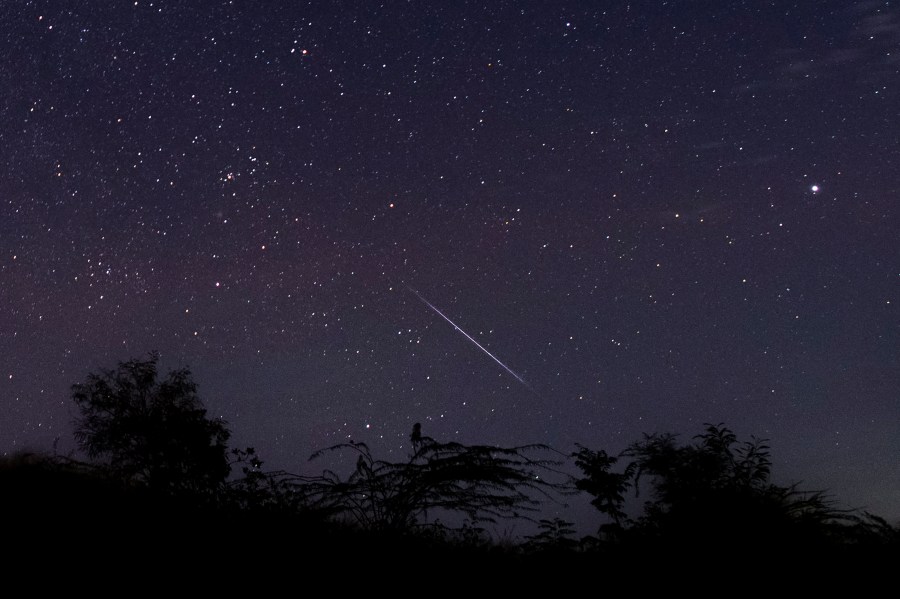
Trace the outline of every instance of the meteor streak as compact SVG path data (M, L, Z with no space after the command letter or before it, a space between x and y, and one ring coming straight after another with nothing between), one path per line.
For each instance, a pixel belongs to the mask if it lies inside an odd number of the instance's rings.
M476 340L457 325L437 308L410 286L405 286L413 293L427 306L439 315L470 341L475 344L478 348L492 359L517 380L524 385L530 388L527 382L502 362L485 348Z

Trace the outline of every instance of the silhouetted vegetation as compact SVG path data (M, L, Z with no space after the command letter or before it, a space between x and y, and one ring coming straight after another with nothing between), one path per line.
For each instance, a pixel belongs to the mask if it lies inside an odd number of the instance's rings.
M707 424L704 432L694 437L694 443L680 445L673 434L647 435L616 457L582 447L573 457L584 476L576 480L576 487L593 495L592 505L612 520L599 528L600 538L614 546L689 552L694 556L748 554L766 550L771 553L831 551L863 542L885 546L897 543L897 531L870 514L835 507L835 502L824 493L798 490L797 486L778 486L771 481L770 447L761 439L739 442L735 434L725 426ZM643 484L649 486L650 498L643 503L643 511L633 518L626 516L626 500L629 489L639 498ZM612 470L620 461L625 464L619 473Z
M72 390L77 408L76 439L91 462L56 455L20 454L0 461L0 508L29 526L31 541L65 533L84 546L150 548L154 542L183 553L224 551L224 546L253 546L258 553L275 547L278 539L292 538L291 554L309 560L356 559L373 566L387 557L407 563L464 562L469 569L517 568L519 572L552 563L573 575L590 577L599 565L666 563L681 560L743 560L749 564L764 556L803 556L848 558L898 553L900 529L869 513L838 509L827 495L772 483L770 448L760 438L742 442L724 425L711 425L685 445L673 434L647 435L618 455L581 446L572 456L581 476L559 479L564 463L545 445L501 447L435 441L414 425L408 459L394 462L376 458L367 445L350 441L321 450L312 456L351 457L346 477L327 469L319 477L265 470L254 449L228 449L230 433L224 421L208 418L188 370L177 370L160 380L156 354L90 375ZM561 497L585 492L605 520L595 536L577 537L573 525L562 517L535 519L549 502L561 509ZM498 540L487 528L491 523L528 518L538 530L521 541Z
M548 446L536 445L507 448L492 446L469 446L458 443L440 443L421 434L421 427L417 422L411 437L413 452L407 461L398 463L375 459L367 445L360 443L344 443L317 452L313 458L328 452L348 450L357 455L356 466L349 476L343 479L333 471L325 471L322 477L306 480L299 488L312 504L334 515L346 516L365 529L407 531L428 522L428 515L459 515L474 525L505 519L522 517L539 509L538 495L550 500L549 492L562 490L561 486L544 479L560 462L539 457L534 454L549 451Z
M73 398L81 415L75 423L75 437L80 447L91 458L98 458L108 465L114 474L158 492L170 494L184 492L210 494L219 491L230 473L226 444L231 434L223 420L208 419L196 392L196 387L187 368L173 371L163 380L158 380L157 364L159 355L153 354L146 360L133 360L120 363L116 369L89 374L85 382L73 385Z

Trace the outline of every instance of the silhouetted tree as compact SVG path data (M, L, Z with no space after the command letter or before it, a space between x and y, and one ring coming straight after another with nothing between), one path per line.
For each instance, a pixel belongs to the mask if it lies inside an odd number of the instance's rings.
M740 443L733 432L722 425L710 425L689 444L680 445L672 434L650 434L628 448L617 458L583 448L574 456L584 476L576 481L576 487L594 496L592 504L618 524L629 523L628 534L646 541L656 539L699 547L714 551L738 542L748 549L765 543L774 547L801 544L808 547L848 537L849 526L873 526L874 519L866 521L848 510L837 509L824 493L799 491L796 486L785 487L772 484L770 452L765 442L756 438ZM649 480L651 496L644 504L644 513L633 521L626 520L624 509L625 494L632 487L638 496L644 480ZM627 464L620 474L610 470L620 459Z
M209 493L221 488L230 472L226 444L230 433L224 421L209 418L196 393L196 387L187 369L173 370L164 380L158 380L157 364L158 354L152 353L147 360L133 360L119 363L117 368L89 374L85 382L73 385L73 397L80 414L75 423L75 436L79 445L89 457L102 459L119 475L134 483L142 484L158 492L173 494L186 492Z
M574 538L575 532L574 524L558 517L551 519L541 519L538 523L539 533L528 536L523 546L526 551L559 552L571 551L577 548L579 542Z
M625 494L629 488L635 465L629 465L623 473L612 472L611 468L618 462L618 457L610 456L603 450L595 451L579 446L579 451L573 454L576 466L584 473L584 477L575 481L575 487L593 496L591 504L601 512L612 518L616 527L620 527L627 520L627 516L624 511Z
M364 528L403 531L425 522L430 514L454 513L467 517L470 522L494 522L498 518L516 518L536 510L539 503L534 494L548 496L551 491L560 491L562 486L541 478L560 462L534 457L530 454L550 449L542 444L508 448L478 445L470 446L457 443L441 443L421 434L421 427L418 423L412 431L413 452L408 461L397 463L374 459L367 444L353 442L336 445L317 452L311 459L328 452L350 450L357 454L356 467L346 479L327 469L320 478L304 481L298 487L312 505L329 510L332 514L348 516Z

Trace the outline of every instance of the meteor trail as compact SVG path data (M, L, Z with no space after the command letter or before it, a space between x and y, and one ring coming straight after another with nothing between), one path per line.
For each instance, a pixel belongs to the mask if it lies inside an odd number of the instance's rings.
M458 331L464 335L469 340L477 346L480 350L486 354L517 380L525 386L530 388L527 382L492 354L476 340L463 330L437 308L416 291L408 285L405 286L413 293L427 306L439 315L454 327Z

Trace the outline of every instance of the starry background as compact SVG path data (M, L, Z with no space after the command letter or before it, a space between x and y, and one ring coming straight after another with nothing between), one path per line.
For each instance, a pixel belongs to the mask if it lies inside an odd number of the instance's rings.
M351 438L369 443L383 457L403 458L413 422L434 438L472 443L547 443L566 453L578 443L615 452L649 432L699 433L704 422L724 422L740 435L770 438L778 481L829 490L845 504L900 519L900 441L897 200L900 183L900 8L889 2L334 2L139 2L3 2L0 16L0 451L73 449L70 386L91 371L159 349L164 370L189 365L208 409L231 423L233 446L254 445L270 467L311 474L322 466L306 459L316 449ZM412 287L524 380L524 386L415 296ZM578 505L558 514L595 527L599 519Z

